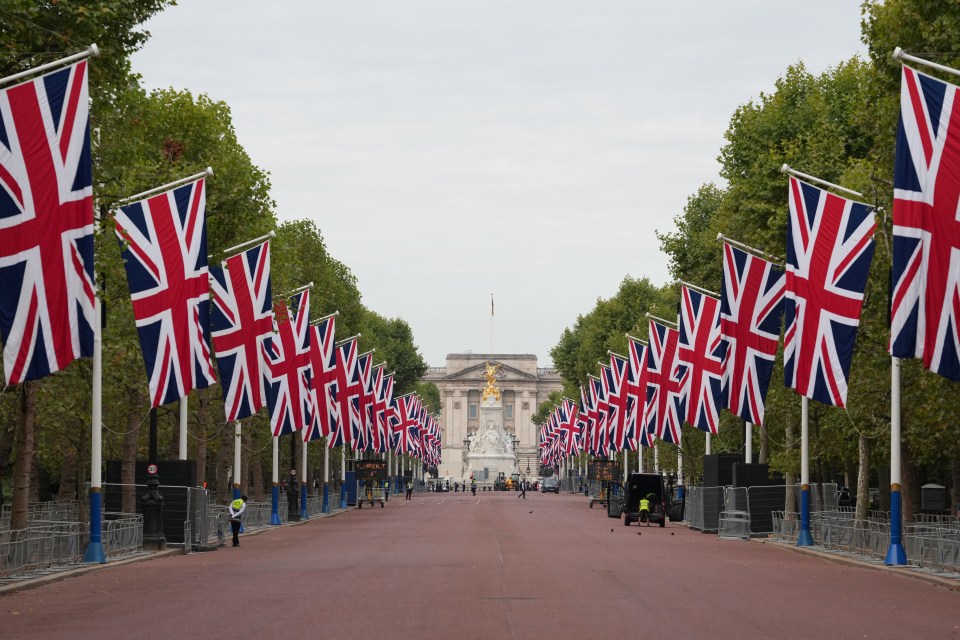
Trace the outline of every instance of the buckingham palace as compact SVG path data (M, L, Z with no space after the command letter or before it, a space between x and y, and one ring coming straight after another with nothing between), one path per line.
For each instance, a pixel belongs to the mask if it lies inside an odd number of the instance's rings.
M540 402L546 401L549 392L562 390L562 378L555 369L538 367L536 354L502 354L462 353L447 355L445 367L434 367L429 369L423 380L437 385L441 398L442 460L439 471L440 475L456 479L463 477L464 443L469 433L477 431L480 426L480 405L487 363L499 364L496 383L502 395L503 415L503 426L507 433L517 438L518 468L523 476L535 476L538 472L538 430L531 420Z

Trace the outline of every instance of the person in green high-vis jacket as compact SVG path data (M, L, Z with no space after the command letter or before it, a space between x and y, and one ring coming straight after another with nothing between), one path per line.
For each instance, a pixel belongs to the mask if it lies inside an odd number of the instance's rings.
M246 506L247 496L244 495L232 501L229 506L229 513L233 539L233 547L239 547L239 536L241 524L241 518Z

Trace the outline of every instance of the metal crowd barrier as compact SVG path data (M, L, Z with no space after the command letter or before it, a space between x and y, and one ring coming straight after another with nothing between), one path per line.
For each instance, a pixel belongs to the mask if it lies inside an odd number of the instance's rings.
M885 559L890 543L890 512L870 511L866 519L857 520L854 510L846 508L811 513L811 531L815 543L826 549L856 554L879 560ZM948 516L918 514L917 522L904 525L903 543L909 565L945 572L960 573L960 520ZM796 543L800 516L794 512L774 512L774 537L787 542Z
M59 500L44 502L30 503L27 507L27 521L45 521L68 522L78 521L78 502L74 500ZM12 504L5 504L0 509L0 529L9 528L11 518Z
M22 574L51 569L80 562L86 547L87 537L85 524L80 522L58 522L37 520L24 530L0 530L0 579Z
M115 558L133 554L143 550L143 518L141 514L105 514L105 519L102 525L102 542L106 558Z

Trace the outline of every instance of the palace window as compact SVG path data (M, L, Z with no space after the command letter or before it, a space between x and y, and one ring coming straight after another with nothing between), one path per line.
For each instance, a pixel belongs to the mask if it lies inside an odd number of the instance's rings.
M505 408L505 416L508 420L513 418L513 405L507 405Z
M478 405L474 403L470 403L469 406L469 418L477 418L478 414Z

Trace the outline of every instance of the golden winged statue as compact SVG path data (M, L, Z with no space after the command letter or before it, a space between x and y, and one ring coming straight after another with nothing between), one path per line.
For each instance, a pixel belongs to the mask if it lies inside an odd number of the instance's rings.
M500 401L501 397L499 389L496 386L496 375L500 368L500 365L492 362L487 362L485 365L485 375L487 383L483 390L481 402L485 402L491 395L495 400Z

